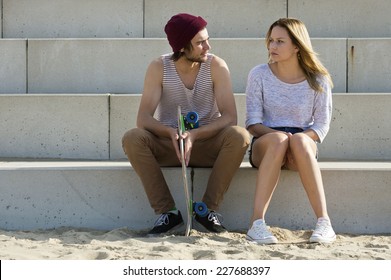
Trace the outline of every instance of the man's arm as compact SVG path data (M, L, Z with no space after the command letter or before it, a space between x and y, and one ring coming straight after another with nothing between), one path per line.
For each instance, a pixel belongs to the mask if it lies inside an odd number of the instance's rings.
M138 112L137 119L137 127L142 128L149 131L154 134L160 137L170 138L172 141L177 153L178 158L180 158L180 152L178 146L178 134L176 129L168 126L164 125L154 118L154 114L158 105L159 104L162 92L163 68L163 63L160 58L151 62L146 72L144 83L144 88L141 99Z
M228 67L224 60L214 55L211 66L212 79L214 88L214 93L216 98L216 102L221 115L218 119L207 125L201 126L197 129L190 131L196 135L193 136L193 140L207 138L211 137L219 132L219 131L228 126L237 124L237 113L235 101L234 96L232 90L232 86L230 74Z

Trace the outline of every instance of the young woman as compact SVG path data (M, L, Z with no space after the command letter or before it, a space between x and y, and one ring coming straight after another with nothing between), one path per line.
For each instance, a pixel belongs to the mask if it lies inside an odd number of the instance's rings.
M277 240L269 230L265 222L265 215L279 179L281 168L298 171L309 200L317 218L317 223L309 242L333 242L336 236L331 224L327 209L323 184L320 169L317 162L317 142L322 142L328 132L332 110L332 103L331 90L333 84L329 73L319 60L312 48L311 42L305 25L299 20L291 18L282 18L273 23L266 34L266 44L269 55L269 63L256 66L249 73L246 91L246 104L247 108L246 127L253 136L250 152L250 161L253 167L258 168L252 220L247 235L247 239L262 244L268 244L277 243Z

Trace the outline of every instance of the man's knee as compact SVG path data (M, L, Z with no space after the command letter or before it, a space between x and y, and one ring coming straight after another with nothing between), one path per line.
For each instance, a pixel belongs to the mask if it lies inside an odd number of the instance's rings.
M141 139L144 136L146 131L142 129L138 128L134 128L130 130L129 130L123 135L122 140L122 146L125 153L126 155L127 153L127 151L129 151L131 147L138 143L140 138Z
M249 146L250 142L250 136L248 132L245 128L238 126L229 126L231 127L227 128L227 134L229 139L236 145L240 147L246 148Z

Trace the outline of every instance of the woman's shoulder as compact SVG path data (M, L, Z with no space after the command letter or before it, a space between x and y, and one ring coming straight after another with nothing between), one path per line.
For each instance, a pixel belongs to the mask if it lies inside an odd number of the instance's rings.
M270 69L268 64L260 64L258 65L257 65L250 70L249 75L251 77L264 77L264 76L269 74L270 73Z
M326 92L330 92L332 88L332 84L331 86L330 81L326 75L323 75L319 74L316 79L317 79L317 81L325 93Z
M265 71L269 69L269 65L265 63L261 64L259 64L253 67L251 71Z

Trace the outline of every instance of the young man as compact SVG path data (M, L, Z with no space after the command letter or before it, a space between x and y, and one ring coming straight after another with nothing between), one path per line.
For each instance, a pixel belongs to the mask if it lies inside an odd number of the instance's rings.
M213 167L202 200L209 208L207 217L195 216L195 220L211 232L221 232L226 231L220 220L221 215L215 212L221 203L235 172L241 163L250 141L248 132L244 128L237 126L237 111L232 90L229 70L224 60L209 53L210 47L208 33L206 27L207 23L203 18L187 14L177 14L170 19L164 28L173 53L162 56L151 62L146 73L143 92L137 118L137 128L127 131L122 140L124 151L142 182L151 206L159 217L149 234L158 234L167 232L182 224L183 220L180 212L177 208L161 170L161 166L181 166L178 142L179 136L185 140L185 164L193 167ZM182 136L177 133L177 108L180 104L183 113L196 112L199 116L199 127L185 132Z

